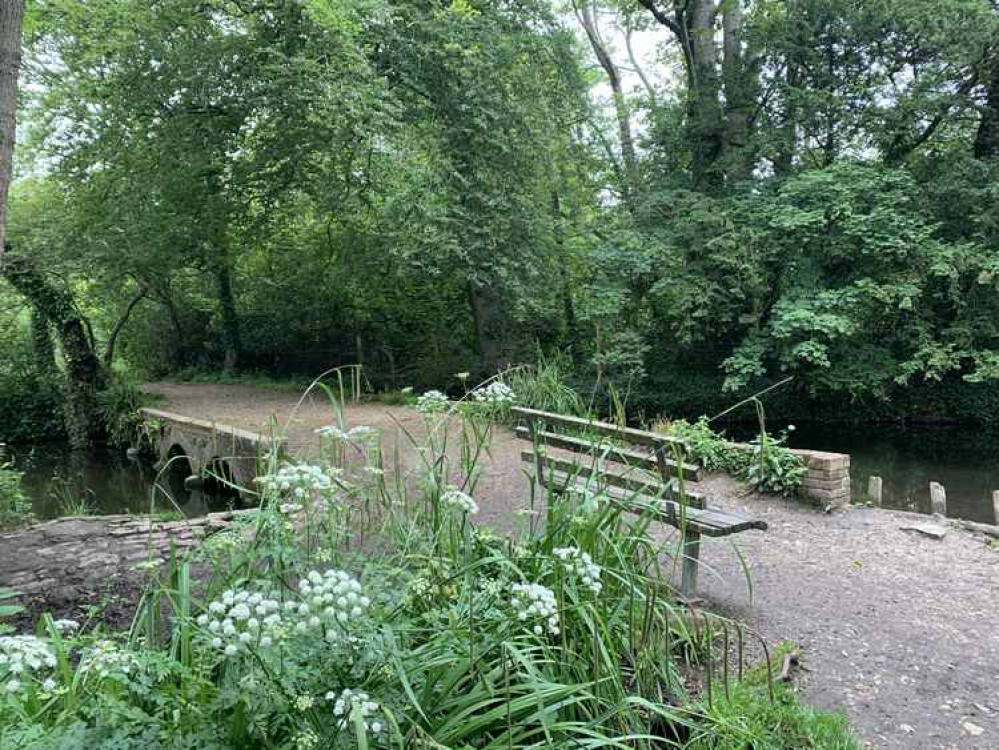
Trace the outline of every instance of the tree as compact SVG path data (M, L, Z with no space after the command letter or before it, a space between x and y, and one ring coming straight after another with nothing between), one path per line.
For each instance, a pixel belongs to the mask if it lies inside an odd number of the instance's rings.
M16 139L16 118L18 79L21 60L21 36L24 7L24 0L7 0L0 4L0 262L2 262L6 244L5 233L8 195L13 176L13 156Z

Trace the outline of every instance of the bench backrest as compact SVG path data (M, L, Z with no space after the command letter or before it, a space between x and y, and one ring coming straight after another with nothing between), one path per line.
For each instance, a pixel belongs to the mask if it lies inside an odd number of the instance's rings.
M585 477L594 477L601 483L645 495L676 496L681 485L685 502L696 507L703 507L703 499L690 484L700 480L701 468L685 460L686 448L682 440L648 431L621 427L604 422L518 407L512 410L522 423L515 428L516 435L532 444L532 449L522 451L522 458L535 464L536 476L542 479L553 471ZM547 451L537 449L550 447L567 451L564 458L548 455Z

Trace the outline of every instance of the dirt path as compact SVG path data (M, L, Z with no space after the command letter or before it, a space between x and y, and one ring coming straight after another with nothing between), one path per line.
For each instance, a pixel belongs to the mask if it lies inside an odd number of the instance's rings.
M789 501L743 494L727 477L713 477L706 482L712 506L746 510L770 523L770 531L744 533L734 538L752 573L752 601L735 545L724 540L702 545L701 592L710 608L745 620L773 643L789 639L803 648L804 667L801 685L807 701L824 708L846 710L858 732L875 747L903 750L957 748L996 750L999 746L999 554L972 535L953 529L940 541L899 530L912 516L882 510L852 509L829 516ZM154 384L148 389L164 396L166 410L253 430L266 430L273 414L284 427L292 450L308 455L317 443L312 430L332 421L330 408L321 395L302 403L289 423L298 395L240 386ZM514 512L526 504L527 489L519 461L519 446L507 432L496 437L476 496L482 508L480 522L510 529ZM364 424L384 428L390 448L397 441L400 426L419 435L422 422L415 410L367 404L348 409L349 426Z

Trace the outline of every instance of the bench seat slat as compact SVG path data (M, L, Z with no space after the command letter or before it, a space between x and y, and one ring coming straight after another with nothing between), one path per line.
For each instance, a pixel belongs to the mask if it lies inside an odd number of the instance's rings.
M655 456L641 451L622 448L603 442L596 442L548 431L538 432L538 440L544 444L584 454L596 454L618 463L633 467L639 467L652 472L658 472L658 463ZM699 466L683 462L679 463L667 457L665 464L671 475L682 475L685 480L693 482L699 481L701 477ZM521 438L533 442L532 432L527 426L517 426L515 430L516 435Z
M644 477L636 470L631 476L608 471L606 467L598 469L592 461L589 466L565 459L542 454L539 459L546 470L550 469L582 477L593 477L598 484L617 487L650 496L656 496L662 494L671 499L679 492L677 481L673 480L667 485L663 485L657 476ZM697 507L704 507L704 498L702 494L684 486L684 494L689 505ZM521 457L524 461L537 465L538 457L533 450L522 450Z
M716 509L705 509L688 506L683 510L675 501L658 498L646 495L626 494L619 488L610 487L606 489L604 494L614 503L630 512L639 514L648 512L657 520L679 528L681 518L685 516L687 529L709 537L722 537L753 529L765 531L768 527L766 522L738 514ZM573 485L578 485L578 478L565 472L554 472L551 478L556 489L565 489ZM548 486L548 478L541 481L543 486Z
M528 420L543 421L587 431L594 432L604 436L626 440L630 442L654 446L676 446L683 450L685 446L684 441L649 431L630 428L624 428L608 423L520 407L514 407L511 412Z

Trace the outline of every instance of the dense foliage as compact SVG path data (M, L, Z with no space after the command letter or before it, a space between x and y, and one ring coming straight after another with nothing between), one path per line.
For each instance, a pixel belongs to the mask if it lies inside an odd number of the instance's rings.
M422 400L426 436L414 435L420 459L408 474L401 463L389 464L379 430L337 421L323 430L323 458L314 464L280 462L272 454L268 473L257 480L262 507L237 526L211 539L194 560L163 561L128 633L109 633L99 624L41 618L38 634L0 635L0 745L6 748L364 748L655 747L856 749L843 718L813 711L770 682L766 665L747 670L744 656L751 634L737 624L674 604L661 564L665 551L644 517L626 516L604 497L535 496L518 538L505 538L475 524L478 459L488 448L493 418L509 394L502 388L483 389L464 403L465 418L435 398Z
M86 437L72 419L98 414L105 369L153 377L223 370L309 375L344 362L362 362L376 388L439 387L459 371L490 376L502 366L554 356L602 409L618 397L632 413L709 414L789 374L795 381L772 398L771 412L806 417L861 415L995 419L999 354L999 263L996 208L999 143L999 14L990 0L779 1L576 0L572 3L411 0L122 1L34 0L27 9L19 179L13 190L0 310L3 352L31 352L33 387L23 387L0 363L1 437L10 439L52 432L51 382L66 378L71 436Z

